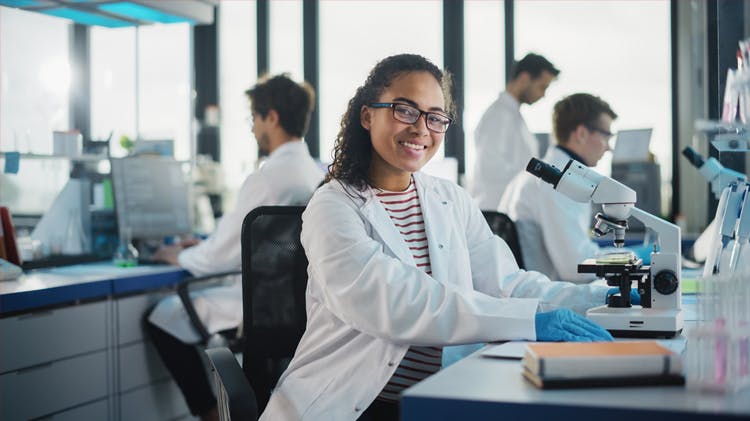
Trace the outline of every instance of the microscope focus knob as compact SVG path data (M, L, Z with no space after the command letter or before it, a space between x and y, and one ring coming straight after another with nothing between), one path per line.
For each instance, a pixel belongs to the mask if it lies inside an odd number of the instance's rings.
M664 270L657 273L654 278L654 288L660 293L664 295L668 295L674 293L677 289L679 281L676 275L673 271L668 270Z

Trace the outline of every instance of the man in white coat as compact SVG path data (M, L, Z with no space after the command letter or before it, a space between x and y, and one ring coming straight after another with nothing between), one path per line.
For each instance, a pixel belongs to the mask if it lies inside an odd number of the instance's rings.
M574 282L586 282L594 279L594 274L577 274L577 265L585 259L593 257L603 251L590 237L592 207L590 203L577 202L553 190L551 185L524 171L516 176L505 191L498 209L516 222L523 258L527 269L541 272L553 280L562 280ZM571 158L588 166L595 166L609 147L608 141L613 135L610 130L612 121L618 117L608 104L600 98L588 94L578 93L562 99L555 105L553 115L553 128L557 144L547 152L544 161L562 169Z
M505 189L513 177L524 169L530 158L539 155L539 142L529 130L520 112L520 105L525 104L533 104L544 96L547 88L556 78L560 71L541 55L530 53L514 64L511 81L507 83L506 88L484 113L475 131L474 139L477 157L474 166L473 181L470 186L470 193L482 210L496 210Z
M262 81L246 92L251 104L253 123L252 130L261 151L270 154L262 166L245 180L238 195L236 208L224 215L213 234L198 244L186 249L179 245L161 247L154 256L165 262L183 267L196 276L241 269L240 233L244 217L254 208L265 205L305 205L325 175L310 155L307 146L302 140L307 129L314 102L314 92L307 83L297 84L285 75L279 75ZM177 296L171 296L159 302L149 317L149 328L160 355L183 392L191 412L205 420L218 419L216 403L195 344L200 340ZM242 321L242 293L239 279L234 279L230 285L207 288L191 294L196 311L210 333L237 328Z

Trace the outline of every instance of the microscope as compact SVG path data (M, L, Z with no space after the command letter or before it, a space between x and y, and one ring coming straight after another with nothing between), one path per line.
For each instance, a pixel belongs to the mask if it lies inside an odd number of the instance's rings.
M690 147L686 147L682 153L689 161L710 184L712 192L719 201L714 219L704 233L710 236L710 245L704 268L703 276L708 276L723 272L734 272L738 267L738 262L750 260L750 247L748 243L750 236L750 184L744 174L725 167L713 157L705 159ZM702 241L703 233L695 243Z
M717 159L712 157L705 159L691 147L685 147L682 152L688 160L699 172L710 185L712 192L718 200L724 189L732 183L738 181L746 181L747 177L743 174L739 172L723 166Z
M578 273L593 273L606 280L607 284L619 288L619 293L609 297L608 304L589 309L585 316L619 337L673 337L683 330L680 281L681 271L681 242L680 229L675 225L635 207L636 192L611 178L601 175L579 162L571 159L562 171L536 158L531 158L525 170L551 185L554 189L579 202L590 202L602 205L602 212L596 214L594 232L598 236L614 233L614 247L622 247L628 226L627 219L632 216L656 233L661 248L651 254L651 265L644 265L641 259L629 258L625 261L600 261L594 258L586 260L578 265ZM630 292L635 281L642 305L631 305Z

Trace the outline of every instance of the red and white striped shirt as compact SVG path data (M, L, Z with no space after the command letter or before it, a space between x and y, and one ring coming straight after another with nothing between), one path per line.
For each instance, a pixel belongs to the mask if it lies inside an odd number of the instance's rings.
M413 178L407 189L403 192L377 191L376 195L387 211L392 221L403 237L410 250L418 268L431 275L431 270L428 246L423 216L417 191ZM400 392L439 370L442 364L442 347L422 347L412 346L408 351L387 384L377 398L389 402L398 402Z

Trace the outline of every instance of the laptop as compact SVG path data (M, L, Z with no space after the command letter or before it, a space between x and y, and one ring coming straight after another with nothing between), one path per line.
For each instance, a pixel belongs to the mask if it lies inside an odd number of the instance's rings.
M646 129L635 129L618 131L615 141L615 146L612 155L612 163L633 162L647 162L649 157L649 147L652 130L650 127Z

